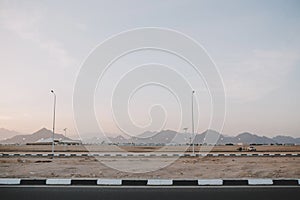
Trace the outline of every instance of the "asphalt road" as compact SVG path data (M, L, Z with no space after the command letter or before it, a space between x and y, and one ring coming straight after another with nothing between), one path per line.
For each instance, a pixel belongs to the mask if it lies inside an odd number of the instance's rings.
M300 195L300 186L205 186L201 187L183 186L178 187L172 186L169 187L165 186L157 186L153 187L141 186L70 186L8 186L4 185L0 187L0 197L4 200L16 199L45 200L51 199L60 200L72 199L73 200L82 199L86 200L91 199L101 199L105 200L126 199L132 200L137 199L150 200L159 199L163 200L168 199L172 200L183 199L187 200L192 198L208 200L212 199L233 200L252 200L263 199L265 200L270 199L275 200L294 199L298 199Z

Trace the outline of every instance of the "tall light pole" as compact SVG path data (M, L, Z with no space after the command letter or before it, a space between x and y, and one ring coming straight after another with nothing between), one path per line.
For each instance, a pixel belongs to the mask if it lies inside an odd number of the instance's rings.
M53 118L53 123L52 138L52 154L54 157L54 141L55 127L55 118L56 104L56 95L54 91L52 90L51 89L51 93L53 93L54 97L54 103Z
M194 115L193 110L194 104L193 106L194 101L193 103L194 99L194 95L195 91L193 89L192 94L192 113L191 111L192 115L192 132L193 136L192 145L193 154L195 153L194 140L193 142L194 138Z

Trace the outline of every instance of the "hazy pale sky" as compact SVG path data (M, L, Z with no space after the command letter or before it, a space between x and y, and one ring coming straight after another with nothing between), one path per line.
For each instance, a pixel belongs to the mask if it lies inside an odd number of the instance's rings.
M300 136L300 4L298 0L232 1L182 1L168 0L146 1L139 0L117 1L26 1L0 0L0 127L18 131L25 133L30 133L43 127L52 128L52 95L49 90L54 89L57 95L57 132L63 132L63 128L68 128L71 135L76 135L72 104L72 97L77 75L84 60L95 47L109 37L120 32L139 27L161 27L177 30L197 40L207 51L217 66L223 79L227 98L226 107L227 113L223 133L233 135L246 131L266 136L283 135ZM164 129L178 129L178 110L176 100L159 88L150 87L133 97L136 104L130 104L131 116L142 127L149 123L148 108L154 104L167 104L168 118ZM122 74L118 66L132 66L153 61L157 62L163 59L179 70L184 64L169 55L160 54L156 52L131 55L115 64L115 68L103 83L109 92L113 79ZM201 132L207 128L210 109L208 105L207 93L202 95L203 82L195 88L199 106L200 124L197 131ZM110 116L100 92L95 94L96 101L95 108L103 123L106 132L117 133L119 132ZM188 65L182 72L194 82L195 78L193 72L188 70ZM159 119L163 112L154 110L154 115ZM186 119L184 126L190 127L190 119Z

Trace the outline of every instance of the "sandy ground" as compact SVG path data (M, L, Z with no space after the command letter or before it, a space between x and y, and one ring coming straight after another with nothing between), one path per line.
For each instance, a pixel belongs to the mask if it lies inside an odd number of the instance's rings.
M117 158L103 158L83 157L53 158L55 159L45 158L13 157L15 158L0 158L0 177L42 178L60 178L64 177L69 178L102 178L143 179L155 178L178 179L216 178L300 178L300 157L206 157L180 158L168 166L155 171L144 173L129 173L120 171L106 166L109 165L120 167L133 172L137 172L141 169L150 171L153 166L167 165L171 158L147 158L143 157Z

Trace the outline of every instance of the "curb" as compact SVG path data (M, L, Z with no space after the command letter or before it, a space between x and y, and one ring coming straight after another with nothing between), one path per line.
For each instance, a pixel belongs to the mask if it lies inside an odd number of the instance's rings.
M114 154L109 153L101 154L97 153L83 154L22 154L16 153L18 154L12 154L2 153L1 152L0 157L54 157L105 157L155 157L203 157L207 156L212 157L299 157L300 155L296 153L292 154L283 154L285 153L279 154L228 154L221 154L223 153L217 154L177 154L164 154L166 153L161 154L137 153L123 154L125 153L112 153Z
M201 179L195 180L165 179L147 179L143 180L127 179L31 179L9 178L0 178L0 185L70 185L109 186L300 186L300 179Z

